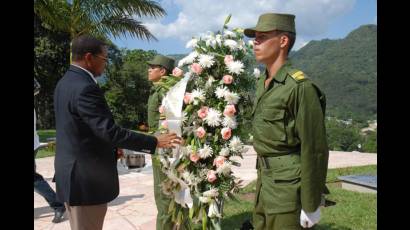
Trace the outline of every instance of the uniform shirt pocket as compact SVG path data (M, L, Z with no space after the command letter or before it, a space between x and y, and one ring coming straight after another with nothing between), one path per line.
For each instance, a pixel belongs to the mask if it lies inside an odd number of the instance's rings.
M285 141L286 139L285 122L284 123L285 111L283 110L274 108L270 108L268 109L264 109L262 112L261 117L263 121L263 127L260 128L261 132L262 135L267 137L272 140L279 141Z

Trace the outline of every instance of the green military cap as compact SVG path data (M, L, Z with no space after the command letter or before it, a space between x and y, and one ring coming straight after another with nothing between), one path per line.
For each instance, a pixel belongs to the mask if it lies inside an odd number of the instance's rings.
M175 60L171 58L161 55L156 55L152 60L147 62L150 65L158 65L162 66L168 70L171 71L174 69Z
M255 31L262 32L266 32L275 30L279 30L284 31L296 33L295 26L295 15L287 14L269 13L265 13L267 14L262 14L259 18L256 26L252 28L248 28L244 30L244 34L248 37L255 37Z

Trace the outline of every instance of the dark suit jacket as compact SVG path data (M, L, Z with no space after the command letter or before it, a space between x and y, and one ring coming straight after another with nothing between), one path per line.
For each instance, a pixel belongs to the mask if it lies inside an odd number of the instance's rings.
M146 152L154 154L157 142L155 137L143 135L120 127L116 124L104 97L103 92L88 73L75 66L71 66L57 85L54 94L54 104L56 123L56 141L55 174L57 198L61 201L69 203L71 206L104 204L114 199L119 195L119 186L116 155L114 149L116 147Z

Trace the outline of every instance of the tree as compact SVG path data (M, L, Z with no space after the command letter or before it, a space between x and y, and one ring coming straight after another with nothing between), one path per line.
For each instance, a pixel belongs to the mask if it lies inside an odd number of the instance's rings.
M111 109L117 123L126 128L136 129L138 122L147 121L147 103L151 86L147 79L147 71L148 67L147 62L157 54L156 51L130 50L123 50L120 52L114 47L110 50L109 54L115 56L116 62L111 62L106 71L107 81L103 88L106 91L105 95L108 103Z
M38 129L51 129L55 127L53 103L53 94L56 83L63 75L69 65L69 61L68 57L69 53L69 34L61 32L54 32L47 29L43 26L40 18L36 15L34 15L34 77L37 79L41 86L40 93L34 99L34 105L37 115Z
M341 122L335 119L331 119L326 121L326 128L328 140L328 145L330 150L339 151L350 151L359 150L358 145L361 141L360 133L360 129L353 124L348 125Z
M132 17L136 16L140 17L145 16L158 17L166 15L165 10L156 2L149 0L73 0L69 1L65 0L34 0L34 11L52 30L64 32L70 34L70 40L82 34L90 34L108 41L110 36L116 38L122 35L134 37L149 40L156 40L155 36L143 25L141 21L137 21Z

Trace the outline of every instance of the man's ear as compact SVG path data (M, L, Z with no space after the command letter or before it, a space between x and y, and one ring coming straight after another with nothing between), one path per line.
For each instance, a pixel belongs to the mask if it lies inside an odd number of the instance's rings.
M290 45L289 44L290 41L288 37L284 35L283 34L280 38L280 47L282 48L284 48Z
M84 56L84 60L87 64L91 63L93 57L91 56L94 56L90 53L86 53Z
M162 67L160 70L160 73L163 77L165 75L167 70L166 69Z

